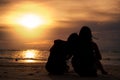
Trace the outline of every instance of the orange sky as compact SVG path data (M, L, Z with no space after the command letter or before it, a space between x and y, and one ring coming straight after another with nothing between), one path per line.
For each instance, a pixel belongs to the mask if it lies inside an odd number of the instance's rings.
M117 28L112 26L120 26L119 22L120 20L120 4L119 6L120 0L74 0L0 0L0 11L1 9L0 16L0 37L1 35L0 42L0 48L28 48L26 47L35 48L46 48L47 46L47 50L53 43L53 40L56 39L60 38L61 39L66 40L70 33L75 32L77 32L78 33L81 26L86 25L90 26L93 30L95 30L99 31L99 27L101 27L103 32L105 26L109 26L111 28L110 30L114 29L117 30ZM39 26L35 28L30 30L17 23L17 19L18 20L23 16L28 14L34 14L44 19L45 23L44 25L37 25ZM99 34L94 34L97 35Z

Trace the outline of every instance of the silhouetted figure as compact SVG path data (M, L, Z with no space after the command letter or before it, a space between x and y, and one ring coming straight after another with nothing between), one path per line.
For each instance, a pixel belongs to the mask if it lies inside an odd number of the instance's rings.
M99 70L100 70L102 74L107 75L109 73L105 71L100 61L100 60L97 59L96 61L96 65Z
M97 76L97 67L99 67L99 68L104 70L102 67L102 66L99 61L100 60L102 59L97 45L92 39L92 34L90 28L86 26L83 26L80 31L79 36L79 40L76 47L76 52L73 54L72 65L76 73L77 73L81 76L90 76L94 77L92 76Z
M63 73L67 71L69 67L68 67L66 62L67 58L66 45L66 41L60 40L56 40L55 39L54 44L51 48L50 50L50 54L47 62L45 68L46 66L46 70L51 74L65 74Z
M16 61L18 61L17 57L15 60Z
M67 40L67 51L69 55L68 54L68 59L70 59L76 51L77 41L78 43L78 38L79 38L77 33L74 33L70 34Z

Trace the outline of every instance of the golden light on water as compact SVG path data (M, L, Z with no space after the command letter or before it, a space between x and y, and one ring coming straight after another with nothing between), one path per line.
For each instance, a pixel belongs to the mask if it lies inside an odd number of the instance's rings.
M38 51L36 50L26 50L28 51L24 51L23 54L23 58L27 58L23 61L27 63L36 62L34 59L36 58Z
M29 50L25 52L24 58L35 58L35 51L31 50Z
M24 62L29 63L33 63L37 61L33 60L24 60Z
M46 61L47 56L48 58L48 51L42 51L34 49L27 49L29 50L19 51L14 55L12 56L16 59L14 61L18 63L45 63Z

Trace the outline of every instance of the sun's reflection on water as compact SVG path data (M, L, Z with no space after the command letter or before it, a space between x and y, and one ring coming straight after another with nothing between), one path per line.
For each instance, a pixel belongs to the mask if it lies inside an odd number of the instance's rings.
M35 58L36 57L36 53L35 55L36 51L34 50L28 50L24 52L24 58Z
M13 62L18 63L45 63L47 61L49 53L48 55L48 51L44 51L35 49L30 49L26 50L16 51L16 52L12 54L12 58Z
M24 62L29 63L33 63L37 61L33 60L24 60Z
M27 50L23 52L23 59L25 59L20 61L22 62L29 63L33 63L37 61L35 60L39 52L38 50L30 49L32 50Z

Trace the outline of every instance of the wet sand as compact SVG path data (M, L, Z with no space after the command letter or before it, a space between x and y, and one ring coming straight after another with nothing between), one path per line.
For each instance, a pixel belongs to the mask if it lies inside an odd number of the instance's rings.
M69 73L65 73L64 75L49 75L45 69L44 65L45 67L45 64L43 63L3 63L5 64L1 63L0 64L0 80L120 80L120 65L104 65L104 68L110 73L107 75L102 75L102 74L98 72L98 77L81 77L78 75L71 69Z

